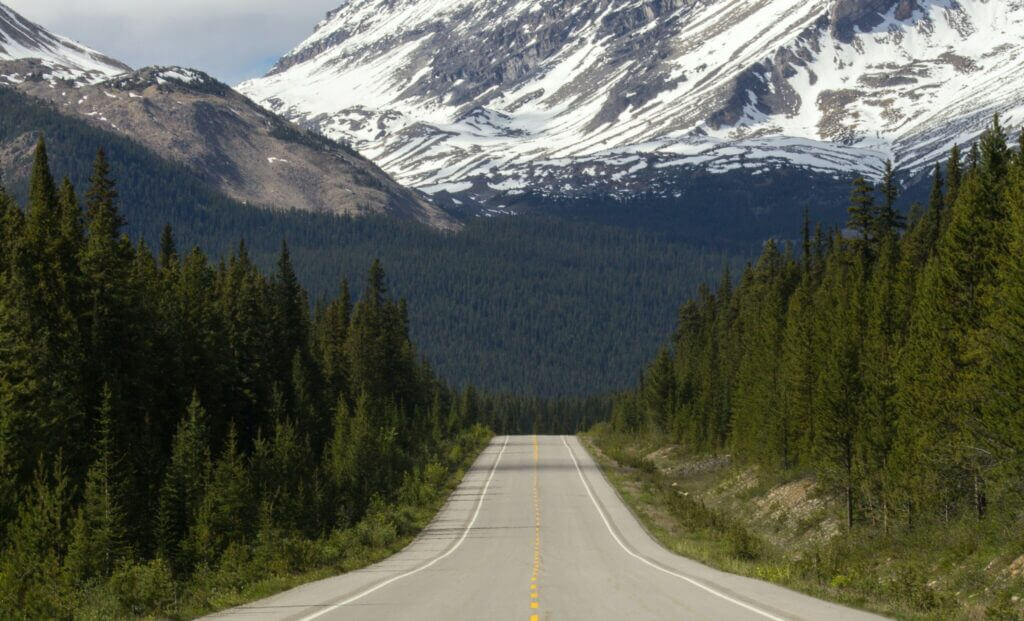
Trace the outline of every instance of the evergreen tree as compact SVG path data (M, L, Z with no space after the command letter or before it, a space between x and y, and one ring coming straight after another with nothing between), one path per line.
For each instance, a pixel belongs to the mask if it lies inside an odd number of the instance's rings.
M877 207L878 212L874 217L874 239L880 241L904 227L905 223L902 217L897 210L895 205L899 192L891 160L886 160L881 187L882 202Z
M1018 157L1011 172L1005 198L1011 213L1011 241L1008 249L999 262L997 275L998 285L993 295L983 334L978 341L984 357L977 376L973 378L972 386L976 392L975 397L984 403L983 413L974 434L981 450L987 451L991 456L993 486L997 494L1004 496L1021 493L1011 481L1020 481L1024 471L1024 395L1024 160Z
M171 447L171 459L159 492L156 539L159 553L178 574L188 574L196 563L195 550L189 550L184 540L197 516L205 495L211 468L207 431L206 413L199 401L198 395L194 395L185 416L179 424Z
M947 164L947 191L945 197L945 205L946 213L950 212L957 198L962 181L961 154L959 146L955 144L951 149Z
M340 526L348 525L349 511L347 505L351 500L351 489L355 482L353 473L357 465L352 460L358 456L352 451L350 432L350 413L345 397L340 397L338 402L332 423L332 434L325 447L322 466L328 488L327 497L329 509L332 515L326 516Z
M644 379L642 393L646 418L659 429L665 430L669 429L670 420L674 412L673 400L675 389L675 379L671 354L667 349L662 348Z
M62 258L58 199L49 168L45 144L40 138L30 183L29 202L22 226L18 217L11 218L17 237L10 240L10 263L0 289L0 430L4 440L0 455L7 463L2 468L15 476L16 486L26 485L40 456L62 450L70 463L77 468L85 448L75 440L83 425L80 369L82 365L78 327L71 301L71 274L66 273Z
M83 497L72 531L66 566L73 579L81 582L110 576L117 563L129 556L130 550L125 538L127 531L121 498L122 490L118 470L119 462L114 453L114 442L112 426L112 395L109 388L105 388L99 414L97 441L95 445L96 459L87 473Z
M223 453L217 461L189 536L188 545L191 558L213 565L230 544L243 544L255 536L252 517L256 510L256 498L252 488L244 456L239 453L236 430L232 424L229 430Z
M52 475L40 459L31 488L7 534L7 545L0 553L0 602L4 602L5 610L24 619L47 618L67 618L72 615L74 603L58 586L62 579L61 565L66 551L70 513L70 483L65 468L59 455L53 461Z
M90 231L98 231L107 237L116 238L124 222L116 207L116 203L118 196L111 173L111 169L104 150L100 148L97 153L94 161L88 189L85 196L86 200L86 215L90 223Z
M172 228L170 224L166 224L163 229L160 240L160 267L167 270L171 263L177 261L177 251Z
M783 462L784 467L800 464L808 464L814 435L815 407L814 398L819 366L817 352L818 348L814 338L814 323L813 286L810 274L806 272L790 299L786 316L779 373L779 387L781 403L789 421L784 439L787 454Z
M872 241L876 230L875 214L876 208L872 187L861 175L854 179L849 209L849 218L848 227L859 235L864 241Z
M856 463L858 470L856 474L864 503L873 516L887 524L888 510L885 494L885 466L890 449L896 418L895 394L897 389L895 379L897 360L895 355L898 350L903 326L899 321L900 292L897 277L899 262L897 241L890 235L884 240L868 286L866 304L868 314L860 359L862 383L862 397L859 426L855 440Z
M846 526L852 527L856 508L857 472L855 445L860 419L858 404L862 397L863 383L859 372L863 314L861 292L864 275L862 254L853 250L835 252L826 268L818 305L823 309L820 322L821 342L827 344L828 352L818 380L815 399L814 452L822 485L827 489L841 495L844 500Z
M745 295L740 298L738 320L743 327L742 353L737 370L736 381L742 388L732 401L733 445L737 452L764 463L773 464L789 462L792 450L785 444L790 435L788 413L782 411L778 400L779 388L779 367L771 361L779 361L783 330L785 287L782 258L773 242L769 242L751 276Z

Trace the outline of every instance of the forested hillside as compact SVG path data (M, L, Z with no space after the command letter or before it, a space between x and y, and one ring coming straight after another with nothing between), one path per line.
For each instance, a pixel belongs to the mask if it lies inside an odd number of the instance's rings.
M847 527L870 526L888 532L958 519L1019 518L1024 507L1024 205L1024 155L1010 148L998 119L965 156L954 148L945 167L936 167L930 203L904 220L893 208L896 189L890 178L876 191L862 180L855 181L846 233L805 230L802 245L767 243L761 258L733 283L727 276L714 293L708 287L680 309L675 337L645 372L641 388L616 401L612 426L620 431L661 430L695 453L728 453L741 463L755 463L772 471L811 471L822 489L842 499Z
M965 157L954 149L945 168L937 167L928 209L913 211L905 223L892 208L896 187L885 182L876 194L861 178L853 187L848 235L805 231L802 247L768 243L760 259L732 284L727 276L714 294L708 287L680 309L677 334L645 373L641 388L615 404L614 427L635 430L649 425L669 431L694 452L730 452L735 458L773 468L814 470L823 486L846 499L846 525L866 523L899 529L969 513L981 520L990 512L1021 511L1024 476L1024 260L1024 158L1012 150L997 120Z
M128 236L157 248L164 225L170 223L183 250L199 245L214 262L230 256L244 238L253 264L267 271L275 268L282 239L288 240L295 272L313 301L336 296L341 279L349 277L354 290L362 290L367 265L379 256L392 274L392 291L409 301L409 326L419 349L444 378L456 384L530 395L587 395L625 388L636 380L636 371L671 331L674 305L695 291L697 284L726 265L748 256L747 235L705 243L650 231L661 227L662 213L645 232L619 226L599 226L567 213L564 219L529 217L472 219L458 235L444 234L415 223L382 218L350 219L321 214L264 210L233 202L196 179L185 167L163 160L125 137L102 131L10 90L0 88L0 166L5 172L9 191L23 202L27 197L31 159L24 159L39 132L45 133L53 158L53 167L79 187L86 187L96 146L103 145L119 181L120 205Z
M190 615L257 581L292 576L317 568L352 568L385 554L425 524L447 489L490 436L478 423L486 414L472 389L460 395L446 387L422 361L409 338L407 304L389 297L381 264L373 262L362 296L354 303L346 286L313 314L284 246L272 277L263 276L241 244L227 260L212 264L200 250L179 250L168 228L156 253L123 235L117 190L102 150L96 158L87 190L80 196L69 182L54 183L43 141L38 143L25 210L0 190L0 530L0 616L7 618L123 617L150 614Z
M1024 154L1011 147L998 119L965 156L954 147L945 166L935 166L929 204L914 208L906 218L892 208L897 186L887 177L877 189L862 180L855 181L845 231L828 231L805 224L802 244L766 243L762 257L734 280L726 274L715 292L706 287L680 309L676 334L645 371L640 387L615 399L611 422L594 427L593 442L615 460L605 464L619 489L666 546L723 569L781 583L795 589L906 619L1019 619L1024 591L1024 324Z
M1010 149L997 120L963 161L956 149L945 168L936 167L931 200L925 212L915 211L904 224L891 206L896 188L885 184L877 197L862 179L855 184L850 210L849 235L805 231L802 248L768 243L759 261L743 273L734 287L726 277L715 294L707 288L680 309L677 334L645 373L642 388L616 404L614 425L627 430L652 425L669 430L694 451L730 451L738 458L776 468L812 468L829 488L848 500L847 523L870 522L903 529L918 522L970 511L981 519L989 512L1020 508L1024 467L1024 209L1024 159Z

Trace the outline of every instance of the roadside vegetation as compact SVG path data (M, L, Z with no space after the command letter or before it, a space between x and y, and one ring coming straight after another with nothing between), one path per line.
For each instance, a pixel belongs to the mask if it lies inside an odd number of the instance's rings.
M945 166L936 165L928 205L916 205L906 219L894 209L897 189L889 166L879 188L860 178L854 181L845 231L814 231L806 221L800 245L768 241L760 258L734 282L727 273L715 292L706 287L680 309L676 333L644 373L640 386L615 400L609 425L594 436L605 452L642 475L642 490L697 530L698 540L719 542L704 557L747 562L767 577L909 617L1019 618L1023 614L1020 573L1024 552L1024 133L1017 149L1011 148L997 117L965 157L955 146ZM764 536L773 526L741 519L756 512L744 503L719 511L666 488L656 465L644 461L652 451L675 444L688 459L727 457L732 475L752 478L750 501L775 483L804 480L822 504L823 515L806 517L808 527L827 519L831 529L774 543Z
M808 594L895 618L919 621L986 620L1015 621L1024 618L1024 552L1018 523L1011 519L992 519L981 524L967 516L928 525L912 531L887 531L864 523L847 532L843 527L843 504L823 491L809 472L769 472L755 465L739 466L727 455L711 456L689 454L663 434L620 434L601 423L582 438L613 486L645 527L667 549L719 569L779 584Z
M435 516L493 435L485 428L477 425L462 432L448 444L443 458L409 474L391 503L375 498L360 522L313 539L274 526L262 515L255 536L251 542L229 544L220 558L211 563L202 563L186 580L176 580L170 565L162 558L141 562L123 562L116 567L109 578L92 582L69 594L66 603L69 618L102 620L132 618L192 619L212 612L258 600L306 583L357 570L382 560L404 548Z
M362 566L401 548L431 517L491 436L483 423L486 405L471 389L459 392L440 382L410 341L406 302L390 297L381 263L374 261L357 302L342 281L337 297L312 307L283 246L272 276L259 271L242 243L227 260L212 265L198 248L179 253L171 230L166 228L157 253L123 235L116 187L103 151L98 152L84 200L67 180L58 186L51 173L45 144L39 140L25 208L0 189L0 531L0 618L11 619L190 617L325 575Z

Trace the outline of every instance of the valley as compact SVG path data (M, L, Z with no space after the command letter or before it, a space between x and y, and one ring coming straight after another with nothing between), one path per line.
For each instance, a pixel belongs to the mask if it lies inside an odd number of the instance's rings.
M7 619L646 619L1004 621L1024 619L1024 63L1024 5L1018 0L340 0L301 42L284 25L322 0L297 3L173 0L151 13L131 3L97 0L85 11L50 0L0 2L0 617ZM209 70L179 65L186 56Z

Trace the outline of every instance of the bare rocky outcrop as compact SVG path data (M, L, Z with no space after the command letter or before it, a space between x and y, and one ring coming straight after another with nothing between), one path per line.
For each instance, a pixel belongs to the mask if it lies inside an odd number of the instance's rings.
M129 136L165 158L185 164L200 178L232 198L255 207L355 215L384 214L418 221L442 229L458 228L457 221L420 194L403 187L347 145L304 131L266 110L202 72L176 67L149 67L92 86L43 79L39 66L15 86L22 93L53 103L62 113L78 116L99 127ZM31 69L24 60L18 67Z

